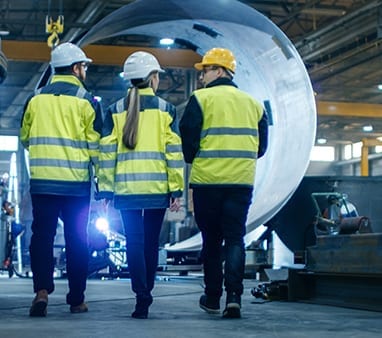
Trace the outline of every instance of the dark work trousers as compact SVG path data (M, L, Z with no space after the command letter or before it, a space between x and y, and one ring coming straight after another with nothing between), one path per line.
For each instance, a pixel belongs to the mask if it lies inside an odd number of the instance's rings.
M153 287L158 264L159 246L159 236L166 209L148 209L126 210L124 209L120 211L124 226L126 239L127 261L131 279L132 289L138 298L150 298Z
M246 230L245 225L252 196L253 188L234 188L198 187L193 189L193 199L195 219L198 226L201 231L203 243L201 256L203 264L204 272L205 292L208 296L215 297L221 297L222 292L223 278L226 293L236 292L240 296L243 292L243 284L245 261L244 237ZM224 260L224 276L223 273L223 262Z
M67 275L69 287L69 292L66 298L67 304L75 306L81 304L84 300L84 294L86 287L89 253L88 253L87 230L89 212L90 196L83 197L73 196L48 195L32 194L33 217L31 242L30 247L31 268L33 273L34 292L45 289L51 294L54 290L54 281L53 276L55 263L53 253L58 217L62 219L64 226L64 231Z

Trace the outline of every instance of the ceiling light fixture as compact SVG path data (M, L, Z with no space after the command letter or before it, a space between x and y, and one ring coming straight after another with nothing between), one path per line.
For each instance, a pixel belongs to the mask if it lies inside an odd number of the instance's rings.
M317 144L322 144L320 145L325 144L327 143L327 139L325 138L321 138L323 137L317 139Z
M159 39L161 40L159 41L161 45L168 46L173 45L174 43L174 39L170 38L161 38L163 39Z
M0 27L0 36L6 36L10 34L10 32L7 27L6 25L2 24Z
M371 125L364 125L366 126L362 126L364 127L362 128L364 132L369 132L373 131L373 126Z

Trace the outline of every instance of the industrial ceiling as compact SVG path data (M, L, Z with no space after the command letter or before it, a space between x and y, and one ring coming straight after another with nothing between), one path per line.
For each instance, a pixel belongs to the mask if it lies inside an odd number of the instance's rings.
M381 56L382 52L381 40L382 36L382 0L301 0L297 1L281 0L252 1L242 0L241 2L261 12L279 27L294 44L300 54L309 74L318 104L318 121L317 136L328 138L328 144L334 145L360 141L362 138L382 136L382 91L377 88L382 82ZM50 18L55 22L61 14L63 16L64 32L58 36L61 41L77 41L96 23L115 10L134 1L86 0L0 0L0 34L2 50L8 60L7 76L0 86L0 126L2 134L17 135L24 103L39 82L49 60L50 47L46 44L50 34L46 32L46 20ZM123 95L124 85L118 76L124 59L112 48L125 47L125 53L140 48L161 48L150 37L134 36L126 36L98 42L96 46L84 46L87 53L96 60L101 60L90 67L87 83L89 90L105 98L104 105ZM178 105L187 100L184 94L185 78L184 68L189 68L192 73L193 56L186 56L182 64L178 59L177 67L167 64L171 69L164 83L168 88L160 93ZM369 124L373 126L373 131L364 134L362 127ZM179 52L187 52L187 45L179 46ZM192 0L201 2L201 11L205 0Z

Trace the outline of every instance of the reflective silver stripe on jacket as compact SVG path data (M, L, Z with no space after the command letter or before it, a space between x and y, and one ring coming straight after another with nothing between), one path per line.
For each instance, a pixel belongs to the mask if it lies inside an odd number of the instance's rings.
M115 182L119 182L138 181L167 181L168 178L166 173L133 173L129 174L125 173L126 174L117 174L115 178Z
M30 145L48 145L63 146L82 149L88 147L88 143L87 141L83 141L67 139L62 138L46 137L31 137L29 141ZM95 142L94 144L96 148L94 149L97 149L96 144ZM92 146L93 148L93 143Z
M249 128L233 128L227 127L219 128L221 127L217 128L210 128L201 131L201 138L203 138L208 135L248 135L256 137L258 136L258 131L257 129Z
M245 158L256 159L257 157L257 152L246 151L234 150L201 150L197 155L197 157L202 158Z
M166 146L166 152L182 152L182 148L181 145L172 145L170 144Z
M181 160L167 160L167 164L169 168L183 168L184 166L184 162Z
M30 159L30 167L34 166L35 167L39 166L60 167L75 169L87 169L88 167L88 162L86 161L75 161L56 159Z
M125 106L124 103L125 99L123 98L119 100L116 103L116 111L118 112L122 112L125 110Z
M87 92L83 87L79 87L76 93L76 97L83 98L86 96Z
M100 163L100 165L101 167L106 169L107 168L114 168L115 166L116 161L114 160L102 160Z
M117 144L113 144L107 145L101 144L100 147L100 152L106 152L104 153L111 152L116 152L117 150Z
M150 152L148 151L142 152L135 151L133 152L122 153L118 154L118 161L137 160L165 160L165 156L163 153L157 152Z

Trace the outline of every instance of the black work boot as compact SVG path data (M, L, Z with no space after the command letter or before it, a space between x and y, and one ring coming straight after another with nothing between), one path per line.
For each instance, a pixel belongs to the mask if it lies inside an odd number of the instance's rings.
M153 303L153 299L151 295L149 296L137 296L136 299L135 311L131 314L131 317L139 319L146 319L148 318L148 314L149 306Z
M241 296L233 292L234 293L227 293L226 306L223 312L223 318L241 318Z
M210 314L219 314L220 312L220 297L216 297L208 296L205 294L204 294L200 297L199 304L200 308L201 308L205 311Z

